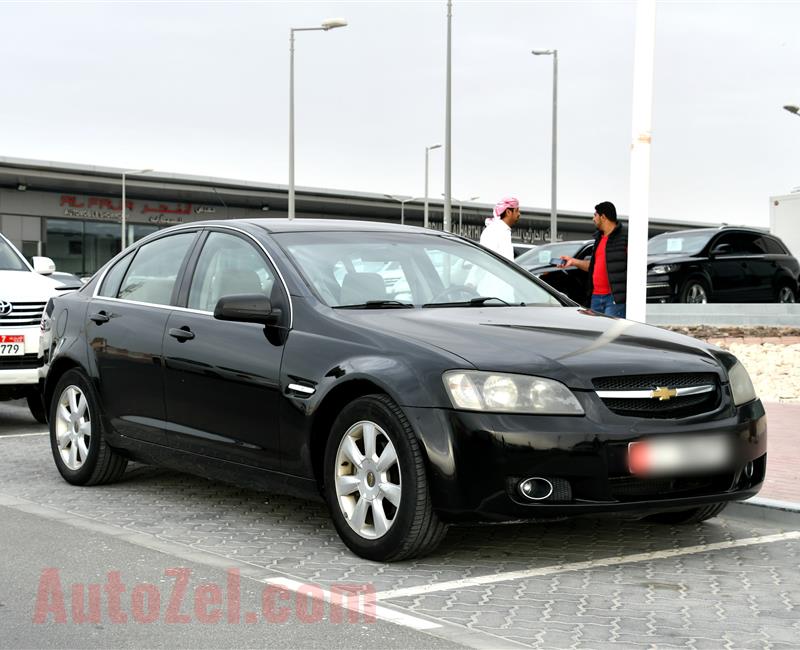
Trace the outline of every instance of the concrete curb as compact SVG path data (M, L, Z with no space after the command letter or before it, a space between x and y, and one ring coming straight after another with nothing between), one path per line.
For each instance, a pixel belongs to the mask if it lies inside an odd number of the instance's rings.
M800 503L790 502L759 497L753 497L745 501L730 503L723 514L730 516L759 520L766 522L780 524L800 529Z

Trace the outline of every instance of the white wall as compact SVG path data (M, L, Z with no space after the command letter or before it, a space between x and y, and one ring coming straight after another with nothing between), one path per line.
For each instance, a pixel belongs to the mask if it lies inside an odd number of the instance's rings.
M770 197L770 229L771 233L781 238L794 256L800 258L800 192L791 194Z

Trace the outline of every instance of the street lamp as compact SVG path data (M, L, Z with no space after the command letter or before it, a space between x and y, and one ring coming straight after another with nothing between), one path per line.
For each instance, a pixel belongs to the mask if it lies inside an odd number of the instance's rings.
M401 213L400 224L404 226L404 209L405 203L419 199L417 198L413 197L397 196L388 194L384 194L385 197L398 201L401 205Z
M121 177L121 191L122 197L121 220L121 250L125 250L127 246L126 235L126 176L133 174L143 174L154 171L153 169L134 170L127 170L122 172Z
M459 229L458 233L460 236L463 235L463 200L453 197L458 202L459 206ZM469 198L470 202L474 201L480 198L480 196L474 196ZM442 196L446 196L443 193Z
M289 92L290 96L289 101L289 178L288 201L288 219L292 220L295 216L294 148L294 38L295 31L328 31L328 30L347 26L347 21L340 19L327 19L318 27L290 28L290 88Z
M549 50L532 50L532 54L537 56L542 55L553 55L553 88L552 129L551 184L551 221L550 225L551 237L551 243L557 242L557 130L557 90L558 68L558 52L556 48Z
M800 116L800 107L799 107L795 105L786 105L782 107L789 112Z
M452 100L451 49L452 0L447 1L447 31L446 54L446 95L445 118L444 185L443 232L450 232L452 228L451 213L451 149L451 110Z
M429 221L428 198L429 156L429 151L442 147L441 143L425 147L425 180L424 189L425 187L424 196L424 221L423 226L428 229Z

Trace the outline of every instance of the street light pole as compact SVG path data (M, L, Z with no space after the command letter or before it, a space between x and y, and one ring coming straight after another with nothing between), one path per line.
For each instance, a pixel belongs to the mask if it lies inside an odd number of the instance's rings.
M126 170L121 173L121 193L122 197L121 218L121 250L125 250L127 246L126 227L126 176L133 174L145 174L154 170L147 168L149 169L135 170Z
M424 195L424 220L423 227L428 228L429 224L428 193L429 194L428 188L429 172L429 152L442 146L441 144L434 144L436 145L426 146L425 151L425 172Z
M463 225L462 216L463 203L460 203L459 210L459 235L463 237ZM474 196L469 198L470 202L474 201L480 198L480 196Z
M406 203L412 201L419 199L414 197L408 197L398 196L387 194L383 194L388 198L392 199L399 202L401 206L401 213L400 224L404 226L404 207Z
M459 209L459 229L458 233L460 236L463 235L463 199L453 198L458 203ZM474 201L480 198L480 196L469 197L469 202ZM441 195L444 196L444 194Z
M552 143L551 166L551 221L550 225L551 237L551 243L557 242L557 91L558 69L558 49L550 50L533 50L531 54L538 55L552 55L553 59L552 124Z
M293 220L295 216L295 178L294 125L294 52L295 32L300 31L328 31L335 28L347 26L347 22L342 19L330 19L325 21L318 27L294 28L290 28L289 51L290 49L289 102L289 177L288 200L288 219Z
M444 195L443 226L444 233L452 231L451 220L451 119L451 43L452 0L448 0L447 7L447 41L446 64L446 113L445 136L445 162Z

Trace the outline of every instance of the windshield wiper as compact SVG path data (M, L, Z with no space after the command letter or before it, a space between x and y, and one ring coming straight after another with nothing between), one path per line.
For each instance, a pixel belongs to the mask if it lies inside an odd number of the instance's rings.
M483 306L489 301L498 301L503 304L498 306L512 306L512 303L510 303L501 298L493 296L483 296L470 299L470 301L438 303L429 303L421 305L424 308L433 307L474 306ZM513 303L514 306L525 306L525 303Z
M372 309L395 308L413 308L413 304L401 302L401 301L386 299L388 300L369 300L362 304L342 305L334 307L337 309Z

